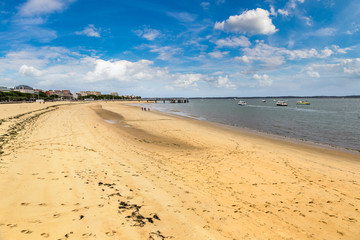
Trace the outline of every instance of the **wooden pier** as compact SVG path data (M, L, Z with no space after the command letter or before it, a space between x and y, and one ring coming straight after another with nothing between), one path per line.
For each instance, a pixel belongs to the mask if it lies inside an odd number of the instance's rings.
M189 103L189 99L185 98L155 98L151 99L142 99L145 100L148 102L153 102L157 103L160 102L167 103L165 102L174 103Z

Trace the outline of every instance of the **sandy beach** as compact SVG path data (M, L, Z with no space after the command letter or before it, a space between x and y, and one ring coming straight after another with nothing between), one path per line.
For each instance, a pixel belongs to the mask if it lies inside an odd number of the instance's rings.
M67 103L25 104L0 105L0 240L43 239L237 239L360 239L360 155L356 154L311 146L253 134L237 129L207 122L162 114L154 111L141 111L141 107L115 102L95 102L82 104Z

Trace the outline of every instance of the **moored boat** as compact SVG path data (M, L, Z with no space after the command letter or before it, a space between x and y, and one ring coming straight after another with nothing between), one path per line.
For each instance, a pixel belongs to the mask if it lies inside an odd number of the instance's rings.
M299 105L310 105L310 102L306 101L297 101L296 104Z
M247 102L245 101L240 100L238 103L238 105L242 106L246 106L247 104Z
M287 102L285 101L280 100L276 102L276 106L288 106Z

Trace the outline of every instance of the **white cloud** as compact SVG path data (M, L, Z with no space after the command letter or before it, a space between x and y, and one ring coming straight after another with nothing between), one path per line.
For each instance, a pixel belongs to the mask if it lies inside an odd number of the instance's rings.
M293 16L294 16L302 20L303 20L306 25L310 26L312 25L312 21L310 17L306 16L304 16L303 11L301 11L297 10L298 4L299 3L303 3L306 1L302 0L289 0L285 5L283 9L278 9L277 13L278 12L281 15L287 18Z
M124 60L116 61L107 61L99 59L94 60L95 67L93 71L89 71L86 75L86 79L91 82L111 80L122 81L147 80L152 80L155 78L163 76L168 74L166 68L161 69L152 67L153 62L146 60L141 60L137 62L132 62Z
M343 76L344 73L348 75L352 75L354 78L358 80L360 75L360 58L355 58L351 59L338 59L337 58L336 63L320 64L312 64L304 69L303 72L304 72L308 75L316 78L320 77L320 73L318 72L322 72L324 75L335 76Z
M31 66L26 65L22 65L19 70L19 72L22 76L33 77L38 77L42 75L42 72L39 70Z
M270 5L270 15L273 16L277 16L277 11L276 13L275 9L273 5Z
M193 14L191 14L187 12L167 12L167 15L172 17L178 20L178 21L187 23L190 22L194 22L196 20L197 16Z
M286 10L278 9L278 12L280 15L287 16L289 15L289 12Z
M358 24L352 23L352 27L351 25L352 28L344 32L347 33L345 34L351 35L359 31L360 29L360 25Z
M348 52L347 51L351 50L351 48L340 48L340 47L336 45L332 45L332 49L333 48L335 52L344 54Z
M209 8L210 4L209 2L202 2L200 3L201 7L202 7L206 10Z
M220 88L233 89L236 87L229 79L227 75L223 76L211 76L200 74L177 74L172 76L172 78L176 79L173 84L177 87L187 88L192 87L198 87L198 84L203 82L205 83L209 83L213 86Z
M328 28L324 28L318 29L318 30L314 32L309 34L311 36L333 36L335 35L337 30L335 28L327 27Z
M218 51L214 51L212 52L207 53L213 58L222 58L226 55L230 53L228 51L224 52Z
M142 30L138 30L134 32L138 35L138 36L146 39L150 41L152 41L161 35L161 32L155 29L146 28Z
M356 58L354 59L345 59L341 60L340 64L339 65L342 69L344 73L353 74L359 76L360 76L360 58Z
M252 61L245 55L244 55L240 57L235 57L235 60L241 61L245 63L249 63Z
M272 20L269 17L270 13L266 10L259 8L255 9L257 10L252 10L246 11L239 15L230 16L227 20L220 22L216 22L215 29L226 31L228 32L247 33L255 35L256 34L264 34L266 35L275 33L277 31L276 27L272 24Z
M258 81L258 85L262 87L264 87L271 86L273 81L271 80L267 74L263 74L262 76L257 74L255 74L253 75L253 79L254 79Z
M268 66L276 66L281 65L287 61L285 60L294 60L316 58L326 58L334 54L334 51L327 47L320 51L313 48L309 49L293 50L289 50L285 48L281 48L273 47L262 42L260 42L252 48L243 48L244 55L235 58L236 60L248 63L254 61L259 61L264 63ZM345 53L346 51L337 47L332 46L337 53Z
M65 9L68 5L74 1L75 0L29 0L26 2L20 7L19 12L20 15L26 17L30 17L40 15L50 14L52 13L61 11Z
M315 71L312 67L308 67L306 70L306 73L309 77L314 78L320 78L320 76L319 72Z
M90 24L83 30L84 31L76 32L77 35L85 35L89 37L95 37L100 38L100 29L95 28L95 26L91 24Z
M216 78L215 79L211 78L211 81L213 81L215 86L219 88L234 89L237 87L232 83L231 82L228 77L228 75L224 76L223 78L223 76L219 76Z
M174 48L169 46L160 47L158 46L152 45L148 47L152 48L151 49L150 52L157 53L159 54L157 58L158 59L166 61L172 59L174 55L176 55L182 52L182 49L178 48Z
M238 37L229 37L225 39L220 39L215 42L215 43L219 48L226 47L247 47L251 45L250 41L245 36L242 36Z
M306 16L303 16L299 18L304 20L304 21L307 26L312 26L312 19L311 18Z
M196 87L198 86L197 83L198 82L203 80L203 75L201 74L178 74L173 77L177 80L174 81L174 85L177 87L181 87L185 88L192 87Z
M320 56L319 54L319 57L324 58L331 56L334 52L330 49L326 47L323 51L322 49Z

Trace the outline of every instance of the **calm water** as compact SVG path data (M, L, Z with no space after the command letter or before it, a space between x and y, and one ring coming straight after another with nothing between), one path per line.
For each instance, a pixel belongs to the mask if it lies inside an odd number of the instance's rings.
M266 99L266 103L262 103L260 99L244 99L249 105L240 107L237 103L240 99L190 99L190 103L183 104L159 103L151 105L151 108L155 108L159 110L209 121L221 123L234 126L247 128L259 131L297 139L311 141L334 146L360 151L360 99L314 99L308 98L312 105L296 105L296 101L301 99L287 99L288 107L278 107L272 99Z

